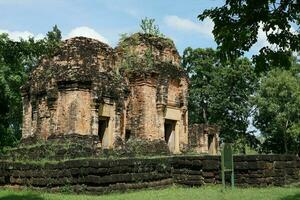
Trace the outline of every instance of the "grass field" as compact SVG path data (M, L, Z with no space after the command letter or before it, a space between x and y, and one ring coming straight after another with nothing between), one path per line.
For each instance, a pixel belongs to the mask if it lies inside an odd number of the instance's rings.
M72 195L68 194L48 193L35 192L26 190L19 191L9 190L0 190L0 200L167 200L171 199L178 200L257 200L300 200L300 188L293 187L285 188L274 187L266 188L247 188L245 189L239 188L231 190L232 189L228 189L222 193L222 188L218 186L212 186L197 188L190 188L176 187L174 186L166 189L152 190L132 191L127 193L119 194L116 193L114 194L94 196L90 195Z

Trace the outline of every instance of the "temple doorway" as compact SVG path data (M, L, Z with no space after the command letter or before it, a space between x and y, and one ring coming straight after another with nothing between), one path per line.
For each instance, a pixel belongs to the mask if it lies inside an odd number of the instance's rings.
M104 147L107 146L109 141L108 140L108 136L109 132L108 128L109 122L109 117L101 117L99 118L98 127L98 132L99 142L103 148Z
M175 133L176 121L174 120L170 120L166 119L165 121L164 128L164 138L169 147L170 151L173 152L174 152L175 148Z

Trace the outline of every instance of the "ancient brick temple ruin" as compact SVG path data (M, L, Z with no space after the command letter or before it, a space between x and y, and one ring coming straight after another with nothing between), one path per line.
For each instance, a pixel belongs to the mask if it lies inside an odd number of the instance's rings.
M193 149L198 153L203 153L212 154L214 155L218 153L219 147L219 127L213 125L199 124L193 124L189 126L189 146Z
M125 141L132 137L152 140L156 139L165 140L169 146L170 152L179 153L188 143L188 118L187 108L188 76L180 65L180 57L173 42L168 39L137 33L125 39L114 49L100 41L83 37L76 37L64 41L53 57L41 59L37 67L33 70L27 83L22 87L23 109L23 125L22 138L35 137L46 140L49 136L73 134L98 136L100 145L104 148L113 148L116 140L121 139Z

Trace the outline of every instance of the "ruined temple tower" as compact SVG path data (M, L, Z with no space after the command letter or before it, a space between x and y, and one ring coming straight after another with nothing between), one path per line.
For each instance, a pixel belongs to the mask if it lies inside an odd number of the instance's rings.
M125 39L114 49L99 41L90 38L78 37L65 40L55 54L51 57L41 59L37 67L33 70L27 83L22 87L23 109L23 125L22 138L35 137L46 140L49 136L73 134L97 136L99 144L104 148L113 148L116 140L120 139L124 141L134 137L152 140L158 139L166 141L171 152L178 153L188 144L187 95L188 87L188 77L180 65L180 57L172 41L168 39L144 34L136 33Z
M123 64L135 65L127 71L134 70L128 76L130 87L130 92L131 96L128 100L127 114L127 120L125 134L132 134L136 137L150 139L150 140L157 139L165 140L168 144L171 152L178 152L188 144L187 94L188 92L188 76L180 65L180 57L172 41L164 38L157 38L137 33L122 41L116 49L117 59L117 65L123 61ZM127 57L133 55L139 58L137 62L126 63ZM126 52L124 56L124 48Z

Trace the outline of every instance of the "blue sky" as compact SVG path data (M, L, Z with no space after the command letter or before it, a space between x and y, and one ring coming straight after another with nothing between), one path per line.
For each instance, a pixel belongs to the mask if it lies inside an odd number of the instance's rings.
M113 48L116 45L121 33L132 33L138 31L140 20L145 17L154 18L159 26L162 33L173 39L181 55L186 47L190 46L194 48L201 47L201 48L216 47L212 34L213 22L206 20L202 23L196 18L204 9L219 6L223 4L223 0L0 0L0 32L8 32L11 38L16 39L23 37L34 36L38 38L43 37L47 31L51 30L53 25L57 24L65 38L81 35L96 38L110 44ZM262 36L251 52L256 52L258 47L265 44L265 40Z

